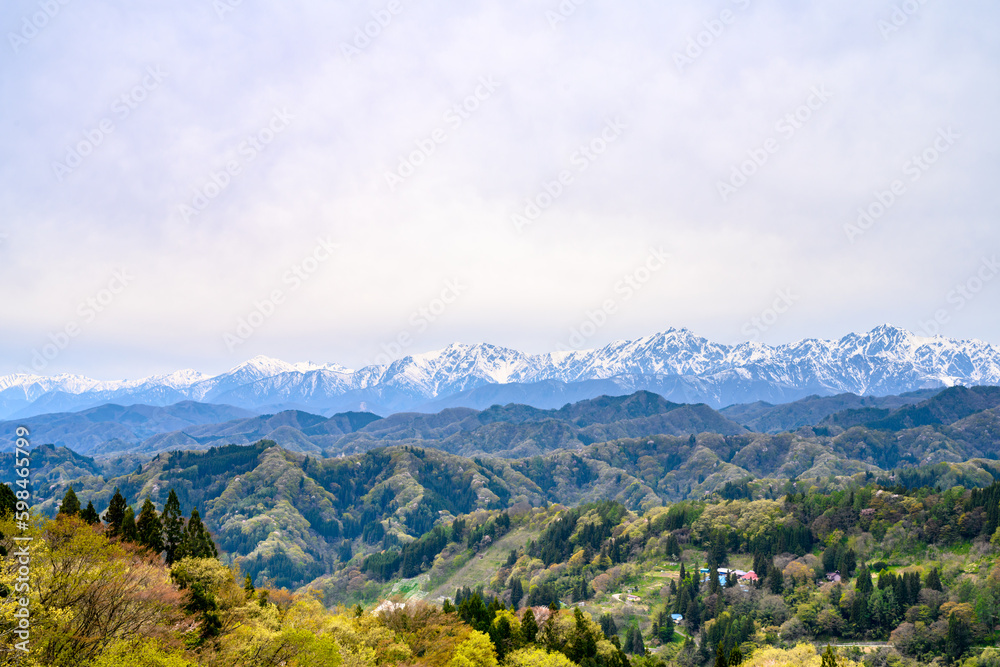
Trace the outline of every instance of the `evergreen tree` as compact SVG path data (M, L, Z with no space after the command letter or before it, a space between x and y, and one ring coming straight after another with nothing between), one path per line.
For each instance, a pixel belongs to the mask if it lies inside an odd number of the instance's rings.
M574 628L571 634L567 656L575 662L582 663L592 661L597 653L597 641L588 627L585 616L578 606L574 611ZM641 636L638 641L641 645Z
M182 542L175 555L178 560L185 557L202 558L214 558L218 556L218 552L209 532L204 526L196 507L192 512L186 528Z
M65 494L59 509L58 515L71 516L76 516L80 514L80 503L71 485Z
M644 642L640 631L637 626L632 624L626 634L626 639L622 649L626 653L637 655L643 655L645 652Z
M717 646L715 664L714 662L714 667L728 667L728 661L726 656L724 652L722 643L720 642Z
M256 596L256 590L251 577L248 573L245 578L244 585L244 590L247 601L253 600Z
M949 617L948 622L948 628L945 645L946 655L952 663L957 662L970 646L971 642L971 633L968 624L953 612Z
M828 644L823 654L822 653L821 667L837 667L836 659L833 653L830 645Z
M874 587L871 580L871 576L867 566L863 564L857 573L856 586L858 593L866 598L872 593Z
M163 539L163 527L160 519L151 500L147 497L142 507L136 523L138 535L138 543L157 555L164 550Z
M721 586L719 580L719 574L717 568L713 565L710 569L708 577L709 591L712 594L718 594L721 590Z
M87 523L92 525L100 523L100 518L92 502L88 502L88 506L81 512L80 517Z
M940 577L940 573L939 568L936 567L931 569L926 578L926 587L938 591L942 591L943 589L942 583Z
M10 513L14 513L16 509L17 499L11 487L4 483L0 483L0 518Z
M166 561L168 565L178 560L177 553L184 538L184 520L177 495L173 489L171 489L162 514L162 521L164 533L164 548L166 552Z
M772 593L779 596L783 591L783 576L777 567L772 567L768 575L767 583Z
M731 651L729 656L728 663L729 667L736 667L742 663L743 659L742 653L739 648L738 645L734 645Z
M520 602L523 597L523 586L519 578L513 577L511 584L511 604L514 610L519 609L520 607Z
M618 629L613 617L608 613L600 615L599 623L606 638L610 639L612 637L618 635Z
M527 643L534 643L539 629L532 609L530 607L525 610L521 623L522 636Z
M107 532L110 537L117 537L121 535L123 522L127 508L127 504L119 489L116 487L115 492L104 515L104 519L107 524Z
M122 540L135 543L138 539L137 528L135 521L134 511L131 507L127 507L121 525L121 536Z

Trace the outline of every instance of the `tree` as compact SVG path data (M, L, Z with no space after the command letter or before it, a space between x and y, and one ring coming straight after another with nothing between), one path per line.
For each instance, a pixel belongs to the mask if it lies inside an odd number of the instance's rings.
M214 558L218 556L218 551L208 530L204 526L196 507L191 513L181 544L175 556L182 558L188 557L199 558Z
M244 591L248 602L256 598L256 590L251 577L249 574L247 574L244 581Z
M180 603L180 596L162 565L151 562L89 527L70 521L49 521L44 528L44 534L36 535L36 546L44 539L46 548L32 548L32 649L38 664L58 666L89 664L107 643L150 634L158 625L173 623L174 610L170 609Z
M117 486L115 492L104 515L104 519L108 526L108 535L112 537L117 537L121 535L122 525L125 515L127 503Z
M80 518L90 525L92 525L100 523L100 517L95 508L92 502L88 502L87 507L80 514Z
M184 538L184 520L181 510L179 500L174 490L171 489L161 517L163 526L164 538L164 548L166 552L166 561L168 565L179 559L177 552Z
M599 623L606 638L610 639L610 638L618 635L618 629L613 617L608 613L600 615Z
M768 575L768 581L767 579L768 586L773 594L780 595L783 590L783 573L776 567L772 567Z
M153 553L158 555L164 550L163 539L163 527L160 519L151 500L147 497L142 507L138 518L136 524L138 536L138 543L149 550Z
M940 569L936 567L931 569L926 578L926 587L938 591L944 591L940 577Z
M868 569L867 565L862 565L857 573L856 584L856 588L859 594L867 598L872 592L874 587L872 583L870 571Z
M513 577L511 584L511 604L516 611L520 606L520 602L523 597L523 586L519 578Z
M731 651L729 656L728 663L729 667L736 667L743 662L743 657L742 653L739 648L738 645L734 645Z
M59 509L58 515L71 516L76 516L80 514L80 503L71 485L65 494Z
M554 652L546 652L545 650L537 648L524 648L510 654L506 659L504 664L508 667L576 667L576 663L574 663L562 653Z
M952 663L957 662L970 646L971 642L971 632L968 623L956 613L951 613L948 619L948 627L945 645L945 651L947 656Z
M532 609L529 606L524 613L521 622L521 627L522 635L526 643L534 643L539 629Z
M487 635L474 629L465 641L459 645L447 667L498 667L498 662L494 646Z
M645 653L645 648L642 636L637 626L632 625L626 633L626 639L622 649L626 653L641 655Z
M134 511L131 507L127 507L121 525L121 536L122 540L135 543L138 538L137 527L135 521Z
M675 630L673 621L671 617L665 614L664 617L659 625L657 635L663 645L668 645L673 641Z
M831 646L828 644L825 651L822 655L821 663L821 667L837 667L837 662L832 650Z
M15 512L17 499L11 487L4 483L0 483L0 517Z
M715 664L714 662L714 667L728 667L728 661L726 656L724 652L722 643L720 642L717 646Z
M578 607L574 609L574 628L571 633L568 644L564 652L573 662L581 663L596 656L597 646L597 639L588 626L588 619L584 615L581 609Z

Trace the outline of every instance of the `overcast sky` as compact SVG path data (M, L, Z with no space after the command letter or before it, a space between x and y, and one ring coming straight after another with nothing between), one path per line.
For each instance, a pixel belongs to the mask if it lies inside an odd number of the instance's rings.
M852 0L830 3L751 0L698 2L596 0L472 2L421 0L151 3L49 0L7 0L0 11L5 42L0 49L0 298L0 374L34 366L44 374L72 372L105 379L132 378L188 367L216 373L255 355L363 366L379 357L434 350L452 342L489 342L535 352L608 343L681 326L724 344L753 339L774 344L810 337L835 338L887 322L913 330L1000 343L1000 284L993 258L1000 252L1000 45L996 2Z

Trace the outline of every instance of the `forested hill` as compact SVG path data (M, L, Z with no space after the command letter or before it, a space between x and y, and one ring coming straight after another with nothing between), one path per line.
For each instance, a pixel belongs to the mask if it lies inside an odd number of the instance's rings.
M119 544L117 531L65 517L35 529L38 564L55 575L37 580L36 644L49 657L42 664L340 664L337 657L357 665L475 665L479 667L767 667L777 665L865 667L959 664L962 667L992 667L1000 653L991 647L1000 638L1000 483L981 489L888 486L860 479L786 481L781 497L679 502L635 511L616 501L589 502L571 508L515 502L507 508L443 515L421 536L400 536L391 532L399 515L370 523L353 539L343 536L329 572L309 585L326 604L361 604L329 613L312 593L277 589L284 574L254 571L252 559L238 559L244 570L226 569L209 555L175 561L168 573L151 555L135 550L147 542ZM249 447L216 452L216 458L177 453L169 467L214 475L224 466L255 483L261 467L273 468L274 486L268 491L286 504L294 487L319 498L310 481L298 481L279 460L292 455L277 448L261 449L256 469L248 462ZM404 448L313 472L347 498L357 495L351 480L378 480L380 468L418 467L426 455ZM122 605L101 605L102 597L76 594L119 586L129 617L120 620ZM94 616L124 621L107 631L103 642L87 640ZM0 533L15 529L6 511L15 504L12 492L0 493ZM142 516L130 526L155 526L155 510L147 504ZM822 660L811 644L843 644L856 647L825 652ZM388 501L388 493L367 493L364 505ZM281 533L296 527L284 517L268 529ZM102 662L74 661L66 652L102 659ZM128 510L119 531L127 539Z
M609 499L637 512L685 499L779 498L796 479L801 488L838 488L880 480L889 485L905 480L917 485L983 487L1000 477L1000 464L986 459L903 468L879 467L872 459L900 461L895 438L882 450L877 440L851 439L848 431L839 438L804 437L796 434L661 436L616 440L525 459L465 458L437 450L405 445L375 449L349 457L321 458L285 450L266 440L249 446L230 445L203 452L166 452L124 474L103 471L99 463L59 448L41 448L36 495L41 510L51 513L71 483L83 504L91 501L102 511L117 487L136 506L147 496L160 508L173 487L185 508L197 507L223 550L240 560L248 571L295 587L329 572L358 554L370 554L378 548L404 545L457 516L481 510L539 507L553 502L567 507ZM867 458L844 458L846 447Z

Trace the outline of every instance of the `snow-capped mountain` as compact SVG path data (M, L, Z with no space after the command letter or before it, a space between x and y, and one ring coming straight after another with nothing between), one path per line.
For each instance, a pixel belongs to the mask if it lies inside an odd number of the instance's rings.
M75 375L41 376L22 374L0 377L0 418L82 409L106 403L166 405L183 400L225 404L261 411L295 407L325 412L364 409L383 413L452 406L485 407L481 403L501 395L512 401L545 407L568 392L575 396L616 387L624 394L647 388L677 402L704 402L715 407L759 400L787 402L813 394L826 395L847 392L863 395L892 395L925 388L963 385L1000 385L1000 350L984 342L922 337L886 324L863 334L850 334L836 341L809 339L774 347L758 343L716 344L685 329L672 329L632 341L616 341L600 349L532 355L489 344L453 344L441 350L403 357L388 365L352 370L336 364L290 363L260 355L215 377L188 370L136 380L100 381Z

